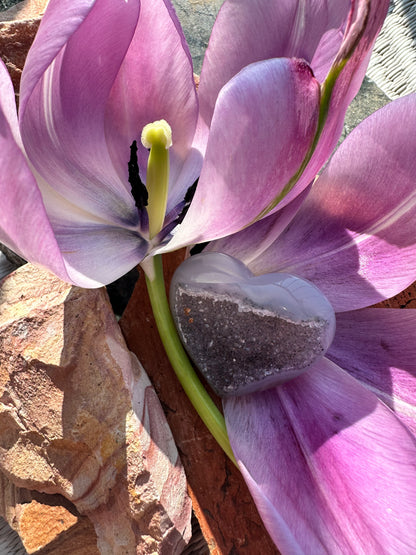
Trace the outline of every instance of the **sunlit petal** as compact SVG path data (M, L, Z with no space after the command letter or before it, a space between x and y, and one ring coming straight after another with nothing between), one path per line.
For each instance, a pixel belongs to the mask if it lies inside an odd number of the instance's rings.
M416 197L414 177L416 173L416 150L413 131L416 125L416 95L411 95L388 105L360 124L342 144L291 223L272 246L249 265L254 274L283 271L299 275L312 281L325 293L337 311L350 310L364 307L395 295L414 281L416 262Z
M226 400L224 404L226 422L232 447L266 527L283 555L297 553L308 555L376 553L380 555L402 554L410 555L416 550L416 471L415 467L416 445L414 438L390 410L363 386L330 361L323 359L312 370L283 386L262 393Z
M243 70L223 88L220 94L212 123L206 156L194 199L184 221L171 243L170 247L218 238L238 231L252 222L275 197L282 193L287 181L296 171L310 146L316 130L319 105L319 86L306 63L298 60L276 59L254 64Z
M138 216L130 190L130 184L121 180L115 170L107 149L104 130L106 104L113 84L133 36L139 14L140 1L126 2L122 0L100 0L94 4L85 17L80 6L74 11L82 21L75 29L71 19L60 25L67 40L63 45L57 38L54 2L50 15L42 23L39 37L26 64L22 81L23 108L20 116L22 137L28 157L39 174L58 192L73 204L82 206L85 210L114 224L138 224ZM49 63L45 68L43 56L45 49L50 56ZM129 158L129 144L126 148L126 166ZM44 69L43 73L39 75L39 68ZM34 74L39 79L34 83ZM68 27L72 34L66 34ZM58 41L59 52L55 46Z
M106 110L105 129L106 137L112 159L121 178L126 182L127 176L126 154L133 140L138 140L139 151L138 158L142 179L145 181L148 152L140 143L140 137L143 127L151 122L163 119L168 122L172 130L173 144L170 150L170 181L168 205L168 213L185 195L186 191L199 174L202 161L201 156L195 167L189 172L187 163L191 148L198 114L198 107L190 53L175 13L170 3L161 1L142 0L139 20L125 57L111 91Z
M17 123L15 108L13 113L14 92L7 70L2 62L0 62L0 195L0 241L26 259L50 269L60 277L69 281L68 275L45 209L39 189L22 152L15 140L18 136Z

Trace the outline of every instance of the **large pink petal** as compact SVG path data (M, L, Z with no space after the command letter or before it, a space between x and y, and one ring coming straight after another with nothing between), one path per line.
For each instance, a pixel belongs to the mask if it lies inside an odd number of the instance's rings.
M342 42L325 81L322 87L322 123L316 145L309 162L294 188L283 200L281 206L289 202L312 181L325 163L335 147L342 132L346 112L349 105L359 90L367 68L371 53L372 47L384 21L389 5L389 0L357 0L351 3L351 8ZM334 37L327 34L323 38L312 63L317 72L316 77L321 80L330 66L326 63L328 49L333 52Z
M38 181L41 185L47 212L70 277L71 281L82 287L97 287L110 283L124 274L139 263L145 255L148 249L147 241L134 229L123 226L116 226L85 211L82 207L71 204L38 177Z
M238 231L255 219L265 206L281 193L289 178L296 172L310 145L316 130L319 105L319 86L306 63L298 60L276 59L253 64L243 70L223 88L218 100L211 128L205 160L193 202L181 226L175 235L170 246L176 248L180 245L218 238Z
M312 148L307 153L299 175L293 174L288 182L286 194L275 207L275 202L262 208L276 211L292 201L314 178L329 157L341 134L345 115L348 106L358 91L365 73L373 43L380 29L388 8L389 0L366 0L329 2L316 0L310 3L286 1L254 2L240 11L242 2L226 2L220 12L203 68L199 92L201 105L198 133L204 132L210 124L217 96L221 86L238 70L250 61L276 56L303 56L311 65L318 80L323 81L320 123ZM242 45L238 38L241 29L246 29ZM197 142L204 151L204 138L198 137ZM228 36L233 36L233 41L229 41Z
M0 60L0 215L0 241L26 259L43 266L49 269L66 281L70 281L42 201L40 192L23 154L15 139L19 140L17 124L16 108L14 104L14 93L10 78L4 64Z
M20 115L24 112L26 104L33 90L41 79L44 73L63 47L67 41L83 22L89 13L96 0L49 0L47 10L42 18L42 22L36 35L33 44L28 53L22 77L19 102L20 106Z
M373 308L341 313L337 315L337 326L334 340L327 354L329 358L346 370L374 393L394 411L413 433L416 433L416 310L388 309Z
M225 418L232 448L268 531L283 554L345 554L410 555L416 551L416 440L387 407L365 388L330 361L324 359L307 373L283 386L258 394L224 401Z
M324 172L314 185L310 194L289 226L271 247L250 264L250 268L255 274L280 271L296 274L313 281L330 300L336 311L352 310L368 306L398 293L415 280L416 254L416 149L414 139L416 124L416 94L393 102L374 114L355 129L337 151Z
M136 233L121 227L112 227L107 224L103 225L90 223L86 225L81 224L75 225L71 222L68 228L61 219L58 225L54 226L56 234L57 241L62 252L71 281L82 287L94 288L111 283L136 266L145 256L147 249L147 242Z
M117 225L134 225L138 223L138 215L130 190L130 184L122 182L114 169L107 147L104 128L106 103L112 87L129 46L136 27L140 5L139 0L97 0L91 9L86 9L87 2L75 2L75 8L70 8L65 1L63 7L73 15L58 25L56 9L60 2L52 2L41 25L40 37L35 43L24 70L25 75L22 84L23 107L21 114L21 131L26 151L30 160L43 179L68 200L94 215ZM126 148L126 165L129 157L129 144ZM67 42L62 42L61 33Z
M147 149L141 145L140 139L143 126L156 120L165 119L172 127L173 145L170 151L170 181L168 211L179 202L183 200L187 189L199 174L201 163L201 156L193 171L188 175L184 165L190 153L198 114L198 107L191 60L188 47L173 8L167 0L142 0L139 20L133 38L111 91L106 114L106 135L112 157L122 179L127 182L127 164L128 148L133 140L137 140L139 149L138 156L142 179L145 180L148 155ZM182 171L186 172L179 180Z
M325 52L332 62L340 46L342 39L342 28L345 24L350 7L351 0L315 0L301 3L297 0L226 0L223 5L215 22L203 63L199 92L201 103L201 117L209 127L217 97L223 85L244 67L253 62L274 58L285 57L302 58L309 62L316 56L316 51L323 37L331 31L337 35L337 40L332 42L331 47L326 43Z

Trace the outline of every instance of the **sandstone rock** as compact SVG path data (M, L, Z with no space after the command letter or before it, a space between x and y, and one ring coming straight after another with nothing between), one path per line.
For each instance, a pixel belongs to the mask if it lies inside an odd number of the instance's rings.
M104 289L85 290L69 285L44 271L27 264L3 280L0 289L0 469L15 486L50 494L61 494L74 505L79 514L88 516L95 528L99 550L102 554L133 553L180 553L190 536L191 503L186 493L186 481L174 442L157 397L143 369L134 355L127 350ZM34 514L45 515L42 519L51 534L63 532L49 524L55 518L62 520L58 508L51 512L35 504L25 508L18 520L19 533L26 544ZM74 523L66 512L63 526L71 527Z
M59 555L99 555L97 544L97 537L92 524L88 517L80 515L73 504L60 495L49 495L16 487L0 472L0 514L3 514L11 526L20 531L27 553L35 553L43 555L50 553L59 553ZM22 552L16 548L4 552L8 553Z

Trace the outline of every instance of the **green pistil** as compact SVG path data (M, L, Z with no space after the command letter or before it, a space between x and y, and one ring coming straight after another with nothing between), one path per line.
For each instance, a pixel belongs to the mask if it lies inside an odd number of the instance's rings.
M150 150L147 169L146 186L149 195L147 208L149 223L149 239L153 238L162 230L165 217L167 204L169 176L169 149L172 144L172 133L169 124L164 120L159 120L145 126L142 132L141 140L143 145Z

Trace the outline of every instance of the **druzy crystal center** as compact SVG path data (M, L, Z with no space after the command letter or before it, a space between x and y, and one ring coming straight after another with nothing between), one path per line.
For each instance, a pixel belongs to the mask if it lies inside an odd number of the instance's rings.
M270 274L256 277L240 262L228 256L217 253L207 253L192 257L183 263L176 272L171 286L171 306L180 336L190 356L216 393L222 396L239 395L268 388L297 377L325 353L333 338L335 327L335 315L329 302L313 284L290 274Z

